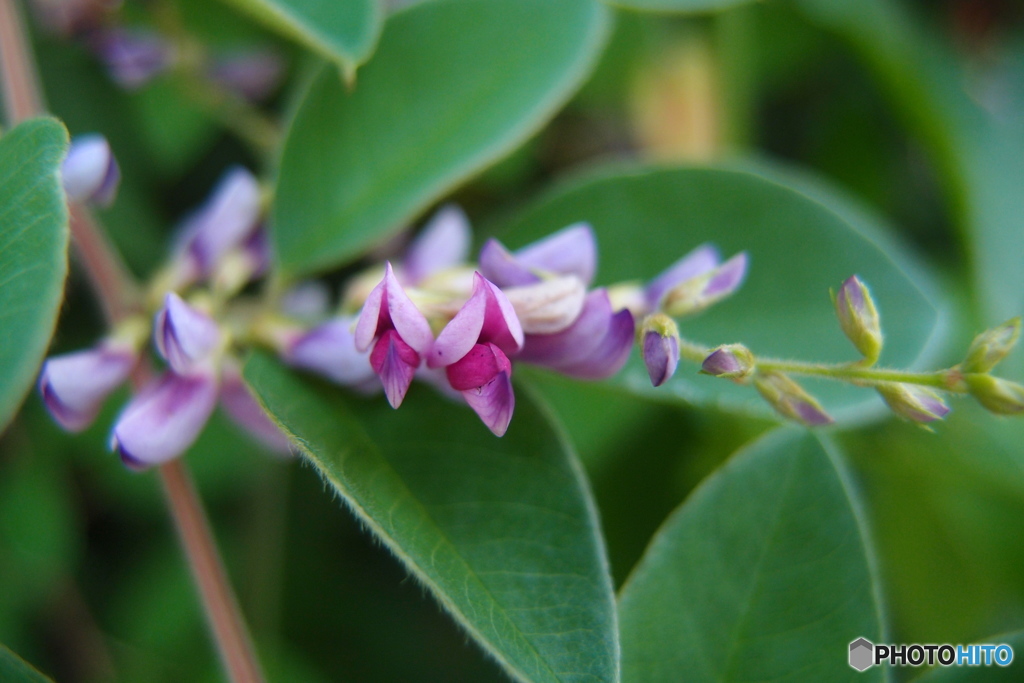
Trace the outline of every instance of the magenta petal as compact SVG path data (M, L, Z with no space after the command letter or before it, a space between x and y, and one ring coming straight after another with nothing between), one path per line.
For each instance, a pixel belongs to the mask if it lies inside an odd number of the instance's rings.
M475 345L463 358L446 368L447 378L452 388L458 391L462 391L479 388L486 384L500 372L511 373L511 364L507 357L496 345L489 343Z
M645 289L645 296L650 307L655 308L666 292L681 283L704 274L715 268L720 262L718 250L710 244L704 244L699 246L673 264L650 282Z
M457 205L446 205L437 211L407 250L402 265L406 283L415 284L435 273L464 263L469 253L471 238L471 232L468 220L465 214Z
M626 309L613 314L610 301L604 289L598 289L588 294L583 310L576 322L562 332L548 335L527 335L523 349L516 359L544 366L580 379L601 379L615 374L626 363L634 339L635 325L632 314Z
M39 388L45 404L52 417L67 431L77 432L87 428L94 420L107 396L127 379L136 361L136 354L129 348L108 343L93 349L52 357L44 363L39 382Z
M389 402L393 408L399 408L421 361L419 354L403 340L395 330L388 330L376 343L370 357L371 365L380 378Z
M325 376L338 383L349 386L361 385L374 376L374 371L370 363L368 351L361 352L356 349L352 330L352 318L336 318L320 325L307 332L290 343L283 353L283 358L289 365L318 373Z
M189 372L198 363L205 361L217 347L220 341L220 331L216 323L208 316L185 303L177 294L170 292L165 296L165 306L155 315L154 328L154 339L158 350L176 373L183 374Z
M258 180L244 167L234 167L225 173L205 205L189 216L180 230L179 250L186 251L197 260L203 273L207 275L227 252L241 245L258 226L262 210L262 198Z
M484 320L480 335L480 341L494 343L507 354L515 354L521 349L524 342L524 335L521 324L511 303L506 296L497 286L476 274L477 279L486 292L486 304Z
M524 337L521 325L510 302L501 290L487 280L479 273L475 273L473 294L438 336L428 357L428 366L433 368L447 366L463 358L477 342L496 344L505 354L515 354L522 346Z
M591 227L585 223L577 223L552 234L519 250L515 254L516 259L527 268L562 275L575 275L588 285L592 282L596 270L597 254L596 238Z
M515 399L509 371L502 371L482 387L466 390L462 394L469 406L473 409L488 428L497 436L503 436L507 429L511 420L514 409Z
M160 464L182 455L195 441L215 407L218 390L216 378L212 373L198 373L190 375L178 375L172 372L167 372L152 382L130 401L115 425L112 437L112 446L120 455L127 466L138 469Z
M249 435L272 451L282 454L290 452L291 448L289 440L272 421L247 387L236 368L226 369L223 374L220 401L225 413Z

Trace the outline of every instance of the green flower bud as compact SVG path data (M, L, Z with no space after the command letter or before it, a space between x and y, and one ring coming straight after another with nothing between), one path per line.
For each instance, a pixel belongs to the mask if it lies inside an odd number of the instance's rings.
M876 362L882 350L883 342L878 313L867 286L854 274L844 282L834 300L837 316L842 330L869 364Z
M967 376L966 382L970 392L984 408L995 414L1006 415L1016 415L1024 413L1024 386L1010 381L984 374L976 374Z
M1006 357L1012 350L1017 342L1020 335L1022 322L1020 317L1016 317L998 326L985 331L975 338L968 350L965 359L961 364L962 371L966 373L987 373Z
M879 393L894 413L904 419L921 423L928 423L944 418L950 410L941 397L936 393L924 387L902 383L886 382L876 387Z
M755 373L753 380L755 387L766 401L779 413L785 417L809 426L820 426L830 424L834 422L818 402L789 377L781 373L770 371Z

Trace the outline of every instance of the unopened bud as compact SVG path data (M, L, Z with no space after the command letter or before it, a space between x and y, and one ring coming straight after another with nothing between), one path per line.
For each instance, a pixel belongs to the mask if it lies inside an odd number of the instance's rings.
M660 300L660 309L670 316L677 317L698 313L734 293L744 281L748 266L748 257L746 252L741 252L724 263L700 275L684 281L668 290Z
M926 388L914 385L899 383L883 383L876 387L879 393L893 412L904 419L921 423L928 423L944 418L951 410L938 394Z
M716 348L702 363L702 373L720 377L739 379L747 377L753 372L755 365L755 359L749 349L741 344L728 344Z
M867 286L854 274L844 282L835 298L836 313L842 330L869 364L873 364L881 353L883 342L878 313Z
M756 373L753 380L755 386L764 399L779 413L785 417L802 423L807 426L821 426L835 422L824 410L820 404L792 379L781 373L770 371Z
M107 140L100 134L89 134L76 137L72 142L61 168L62 184L69 199L76 202L94 204L101 206L109 206L114 200L121 177L120 170Z
M678 327L675 322L665 314L654 314L645 319L640 330L642 355L653 386L659 386L672 377L677 368L680 356Z
M1016 317L996 327L990 329L978 335L974 340L968 350L965 359L961 365L961 370L966 373L985 373L990 371L1010 353L1016 344L1020 335L1022 321L1020 317Z
M969 375L966 379L969 392L974 396L983 407L993 413L1003 415L1018 415L1024 413L1024 386L1010 381L984 374Z

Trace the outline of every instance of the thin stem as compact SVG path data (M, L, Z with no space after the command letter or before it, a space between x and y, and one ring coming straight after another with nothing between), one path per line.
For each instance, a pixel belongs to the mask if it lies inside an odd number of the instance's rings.
M763 359L758 359L757 364L758 369L822 377L842 381L846 380L870 383L893 382L912 384L932 387L947 391L963 393L967 390L962 381L964 376L953 370L944 370L928 372L913 372L897 370L866 368L854 365L832 365Z
M19 11L12 0L0 0L0 66L3 72L3 93L8 122L13 125L24 119L37 115L44 110L34 63L28 48L27 39Z
M223 663L231 680L237 683L259 683L263 678L242 616L222 566L202 505L184 465L180 461L162 465L159 470L171 513L197 585L205 612ZM136 308L138 287L85 207L71 206L70 223L76 248L109 323L112 327ZM13 0L0 0L0 77L9 120L12 124L44 112L34 60L28 49L25 30Z
M223 665L235 683L256 683L263 680L252 644L235 597L229 586L224 568L217 551L207 519L189 474L181 461L173 461L160 467L161 481L180 540L188 558L193 577L200 591L208 623L214 635Z

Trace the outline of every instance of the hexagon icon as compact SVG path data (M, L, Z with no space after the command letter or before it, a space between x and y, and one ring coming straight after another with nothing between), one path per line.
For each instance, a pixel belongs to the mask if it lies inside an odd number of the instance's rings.
M861 673L873 665L873 643L862 637L850 643L849 648L849 665Z

